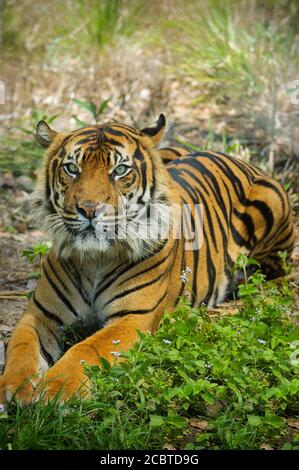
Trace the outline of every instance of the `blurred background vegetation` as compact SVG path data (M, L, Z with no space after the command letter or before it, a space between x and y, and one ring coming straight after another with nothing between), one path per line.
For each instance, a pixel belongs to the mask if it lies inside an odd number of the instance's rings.
M161 111L167 115L170 126L166 143L181 142L233 152L258 164L271 173L275 173L294 194L298 192L296 172L299 160L299 83L299 12L298 0L158 0L46 0L39 2L28 0L5 0L1 2L1 36L0 79L6 86L5 104L0 105L0 169L2 186L15 184L14 177L26 176L34 179L42 154L34 140L34 128L38 119L45 118L62 131L69 131L87 122L117 120L138 126L151 122Z

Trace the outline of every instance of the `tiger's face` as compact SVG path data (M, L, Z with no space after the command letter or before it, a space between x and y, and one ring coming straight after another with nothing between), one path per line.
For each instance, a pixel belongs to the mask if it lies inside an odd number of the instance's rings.
M153 149L161 137L165 126L165 117L160 115L159 120L152 126L141 131L120 124L96 125L80 129L68 135L61 135L54 131L43 121L38 124L36 136L40 144L49 148L44 173L40 179L35 195L35 204L46 231L50 234L55 245L62 252L69 253L73 250L83 253L90 251L106 252L127 249L133 258L140 258L147 252L153 252L161 240L161 228L165 232L164 221L169 205L169 193L167 172Z

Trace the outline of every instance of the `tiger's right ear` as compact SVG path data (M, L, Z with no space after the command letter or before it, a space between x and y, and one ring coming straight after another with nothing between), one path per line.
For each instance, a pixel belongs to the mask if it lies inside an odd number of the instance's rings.
M58 134L55 130L51 129L47 123L42 120L38 122L36 129L36 138L38 142L42 147L47 148L51 145L55 138Z
M151 125L147 127L142 129L141 132L143 135L149 137L153 144L157 145L162 138L163 135L165 131L166 123L166 119L164 115L165 114L160 114L158 120L156 121Z

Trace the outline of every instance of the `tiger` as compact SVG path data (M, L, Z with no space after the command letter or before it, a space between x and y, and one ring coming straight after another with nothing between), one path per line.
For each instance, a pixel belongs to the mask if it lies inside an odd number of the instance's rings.
M166 310L171 315L180 299L186 295L194 309L204 304L209 308L227 299L233 285L232 267L241 252L255 259L270 279L283 273L277 252L285 250L290 257L295 237L291 207L286 192L281 184L254 166L235 157L214 151L190 152L186 149L162 147L161 143L166 127L166 118L162 113L155 122L141 130L116 122L92 125L64 134L55 131L43 120L37 124L36 139L47 150L33 196L33 208L36 220L47 233L52 245L42 264L41 277L24 313L15 328L7 346L5 370L0 379L0 402L5 403L15 399L25 406L40 399L47 403L59 395L59 400L66 401L74 396L87 397L92 393L92 385L86 373L86 365L101 366L101 357L113 365L140 339L139 333L155 333ZM83 321L87 336L62 353L62 338L65 330L79 319Z

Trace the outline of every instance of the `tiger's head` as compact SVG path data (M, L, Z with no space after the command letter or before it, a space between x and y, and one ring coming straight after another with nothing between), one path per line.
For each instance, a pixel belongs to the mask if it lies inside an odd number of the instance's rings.
M159 155L155 150L165 130L165 118L162 113L159 118L153 125L140 130L121 124L92 125L67 134L60 134L49 127L45 121L40 121L37 126L36 137L39 143L48 150L44 167L38 181L37 188L34 194L34 206L44 229L49 234L58 253L63 257L75 252L85 255L90 252L116 254L126 251L131 259L138 259L154 252L167 236L169 228L169 208L171 204L170 180Z

